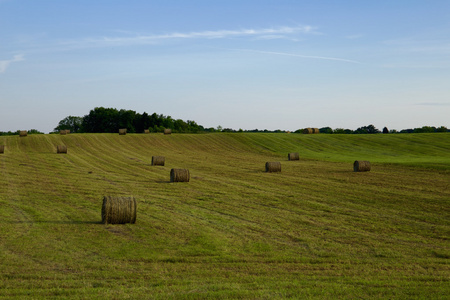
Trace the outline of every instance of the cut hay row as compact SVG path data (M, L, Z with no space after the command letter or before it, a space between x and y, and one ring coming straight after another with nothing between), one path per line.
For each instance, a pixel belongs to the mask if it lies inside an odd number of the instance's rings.
M177 173L185 169L172 169L170 176L171 182L189 182L189 172L187 169L183 176ZM354 172L366 172L371 170L371 166L369 161L358 161L358 160L353 163L353 168ZM281 162L266 162L265 169L266 167L266 172L281 172ZM151 165L156 166L165 166L165 156L152 156ZM299 153L293 152L288 154L288 160L290 161L299 160ZM63 145L57 145L57 153L63 153L67 154L67 146ZM317 128L305 128L303 132L314 133L318 132ZM119 129L119 134L122 135L126 134L127 129ZM0 154L3 154L5 150L5 146L0 144ZM70 130L61 130L60 134L64 135L65 134L70 133ZM171 129L165 129L163 134L171 134ZM27 131L20 131L20 136L27 136ZM146 134L150 130L145 130Z
M119 197L105 196L103 200L102 213L102 223L107 224L112 224L135 223L136 219L136 200L132 197ZM170 182L190 182L190 173L188 169L180 169L172 168L170 172ZM354 172L363 172L370 171L370 162L366 161L354 161ZM265 162L265 172L270 173L281 172L281 162ZM151 165L156 166L165 166L165 156L152 156L152 160ZM287 154L289 161L299 160L299 152L292 152ZM57 145L57 153L67 153L67 145ZM0 153L4 153L5 146L0 144ZM126 129L122 129L122 133L126 134Z
M136 201L134 197L120 197L104 196L101 215L103 224L121 224L130 223L134 224L136 221L137 210L137 206Z

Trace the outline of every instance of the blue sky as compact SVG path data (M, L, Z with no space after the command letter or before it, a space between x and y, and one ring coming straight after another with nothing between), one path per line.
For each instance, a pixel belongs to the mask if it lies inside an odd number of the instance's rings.
M193 120L206 127L295 130L306 127L356 128L371 124L378 128L401 129L425 126L450 126L450 1L381 0L377 1L227 0L208 1L148 0L69 1L59 0L0 0L0 131L31 129L49 132L66 116L84 116L95 107L102 106L168 115L176 119Z

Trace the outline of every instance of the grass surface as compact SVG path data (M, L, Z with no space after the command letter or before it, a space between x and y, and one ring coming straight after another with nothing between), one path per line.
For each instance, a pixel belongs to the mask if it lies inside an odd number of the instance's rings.
M291 298L444 298L449 295L450 221L450 134L342 135L319 135L235 133L231 134L157 134L137 135L99 134L39 135L0 137L0 144L6 145L4 154L0 155L0 297L7 298L159 299L176 298L239 298L254 299ZM116 225L100 225L103 195L136 196L138 211L136 224ZM188 168L192 177L190 183L169 183L170 168ZM372 164L372 172L353 173L353 160L369 160ZM264 173L265 161L281 161L282 173ZM165 156L165 166L151 166L151 156ZM300 152L300 161L287 161L288 152ZM56 154L56 145L68 145L68 154Z

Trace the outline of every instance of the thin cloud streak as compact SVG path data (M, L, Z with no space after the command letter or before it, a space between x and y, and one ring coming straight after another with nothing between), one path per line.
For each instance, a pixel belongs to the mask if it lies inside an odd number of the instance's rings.
M252 52L266 54L277 55L288 56L304 58L315 59L338 61L340 61L350 63L360 64L362 63L354 60L333 57L313 56L304 55L288 53L278 52L264 51L248 49L229 49L227 50L239 51Z
M166 40L181 39L221 39L228 38L251 37L258 37L277 36L279 37L297 34L309 34L314 32L314 27L309 26L285 27L257 29L225 30L192 32L185 33L178 32L156 35L139 35L132 37L111 37L93 38L81 40L71 40L61 43L61 45L72 46L77 48L94 47L104 47L113 45L118 46L122 46L140 44L152 44Z
M450 106L450 102L424 102L420 103L416 103L416 105L423 106Z
M15 55L12 59L8 60L6 60L0 61L0 73L4 73L7 69L10 64L13 63L23 61L24 59L23 55Z
M349 35L344 37L347 39L353 40L355 39L359 39L365 36L362 34L353 34L355 35Z

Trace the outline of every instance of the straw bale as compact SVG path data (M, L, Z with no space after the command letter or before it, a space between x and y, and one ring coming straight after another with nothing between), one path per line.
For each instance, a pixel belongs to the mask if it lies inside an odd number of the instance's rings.
M102 211L102 224L121 224L130 223L134 224L136 220L137 208L136 201L134 197L120 197L104 196L103 200Z
M57 148L57 153L67 153L67 146L65 145L58 145Z
M281 163L279 162L266 162L265 166L266 172L281 172Z
M312 128L312 130L313 132L311 133L315 134L319 134L320 132L319 128Z
M304 129L303 130L303 134L312 134L313 133L313 129L311 128L306 128Z
M188 169L171 169L170 176L170 182L189 182L190 178L190 174Z
M288 160L299 160L299 153L289 153L288 156Z
M149 129L145 129L144 132L146 134L150 133Z
M166 129L168 128L164 129L164 133L165 135L169 135L173 132L172 131L171 129Z
M125 129L119 129L119 135L126 135L127 131L126 127Z
M369 171L371 170L371 166L369 161L359 161L357 159L354 163L354 172L362 172Z
M152 156L152 163L150 164L155 165L157 165L164 166L165 162L165 157L163 156Z
M67 133L67 131L65 130L60 130L60 135L66 135Z
M25 130L21 131L19 133L20 138L21 137L26 137L27 135L27 131Z

